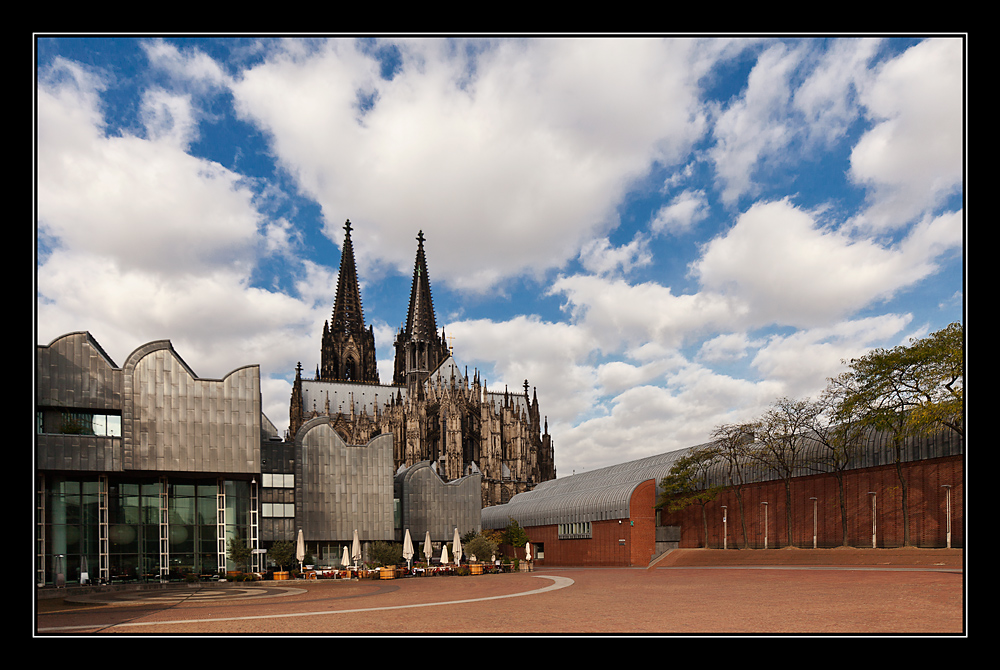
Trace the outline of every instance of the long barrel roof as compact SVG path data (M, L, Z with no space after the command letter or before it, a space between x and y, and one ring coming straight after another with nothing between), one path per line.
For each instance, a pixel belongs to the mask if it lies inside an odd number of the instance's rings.
M629 518L628 502L637 485L650 479L658 481L667 475L674 462L695 447L691 447L540 483L533 490L517 494L506 504L484 508L482 514L483 528L504 528L512 517L522 526L544 525L568 522Z

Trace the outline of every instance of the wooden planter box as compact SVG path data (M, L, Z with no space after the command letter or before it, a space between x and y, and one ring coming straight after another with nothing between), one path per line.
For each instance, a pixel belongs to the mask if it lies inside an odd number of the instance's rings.
M384 580L396 578L396 571L395 567L383 567L379 569L380 575L380 579Z
M470 564L471 575L479 575L483 574L483 564L478 562Z
M276 571L273 575L273 580L289 580L289 572L285 571Z

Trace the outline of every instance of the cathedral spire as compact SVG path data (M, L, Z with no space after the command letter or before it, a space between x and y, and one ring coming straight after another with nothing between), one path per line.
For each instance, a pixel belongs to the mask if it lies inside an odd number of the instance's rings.
M333 332L349 335L357 335L365 330L363 311L351 237L351 224L348 219L344 224L345 234L338 280L338 286L331 327Z
M411 288L411 293L408 312L404 328L398 334L396 342L396 356L394 370L394 384L410 384L422 382L448 355L447 343L437 329L424 246L424 236L421 229L417 237L418 244Z
M437 339L437 330L424 247L424 237L421 229L417 237L418 245L411 290L411 294L405 332L406 337L411 340L428 342Z
M373 331L365 328L364 316L351 236L351 222L347 220L344 226L345 233L338 279L337 293L329 328L324 324L321 353L320 379L324 381L348 381L379 382L378 378Z

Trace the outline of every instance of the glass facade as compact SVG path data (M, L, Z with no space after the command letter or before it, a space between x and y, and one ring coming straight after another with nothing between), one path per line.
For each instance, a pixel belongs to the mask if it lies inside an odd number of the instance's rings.
M107 477L107 554L108 578L112 581L160 581L162 555L168 579L184 579L188 574L215 575L220 571L217 516L219 484L216 479L146 478ZM83 576L95 582L100 578L101 554L101 492L103 483L97 476L49 476L41 493L38 544L41 583L78 583ZM250 537L250 482L227 480L222 483L225 496L225 540L238 537L247 542ZM166 503L165 543L160 538L161 500ZM226 565L227 570L236 570L240 566Z
M57 572L67 581L80 579L81 573L88 574L93 578L99 567L99 502L100 482L95 478L81 478L73 479L55 478L45 492L43 506L45 513L44 521L40 530L40 538L44 538L44 554L39 546L39 554L44 566L47 583L53 583Z

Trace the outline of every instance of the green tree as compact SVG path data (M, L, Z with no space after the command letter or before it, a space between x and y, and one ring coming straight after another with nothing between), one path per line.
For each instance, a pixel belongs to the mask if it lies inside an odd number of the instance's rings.
M516 519L509 518L509 522L503 533L503 542L517 548L524 547L528 541L527 533L521 528Z
M496 545L499 545L503 543L503 531L492 529L481 529L478 534L484 537L488 540Z
M909 351L909 369L901 381L909 386L911 393L909 404L912 408L909 418L916 431L928 432L942 425L964 437L964 329L961 323L953 323L945 328L919 340L913 340Z
M468 539L468 541L463 540L463 551L470 556L475 555L478 561L490 561L492 556L496 555L498 548L498 543L492 540L489 536L479 533Z
M890 349L876 349L859 358L849 361L848 384L854 391L843 399L840 411L844 416L860 416L867 426L888 437L900 486L905 546L910 546L908 490L902 467L902 454L906 438L944 426L964 436L964 360L963 327L956 323L923 339L911 341L911 346L900 346Z
M227 557L244 571L249 564L252 557L252 549L248 547L241 537L237 536L229 539L227 546Z
M708 527L706 505L714 500L724 486L709 486L708 481L709 469L719 458L719 448L713 445L694 448L675 462L667 474L660 482L661 493L656 506L672 512L677 512L696 504L700 506L703 526L703 546L708 547Z
M295 547L290 541L280 541L275 543L268 549L267 553L272 562L276 564L283 572L285 564L290 564L294 558Z

